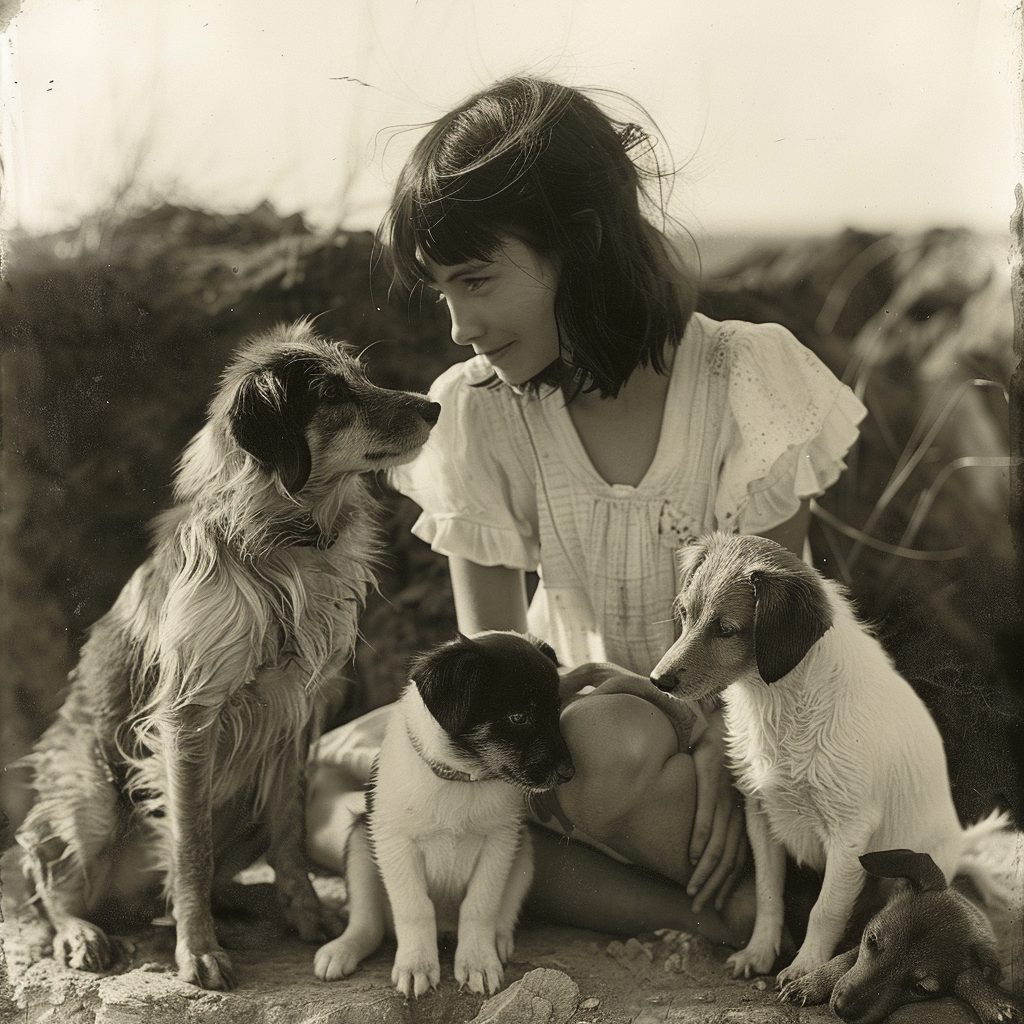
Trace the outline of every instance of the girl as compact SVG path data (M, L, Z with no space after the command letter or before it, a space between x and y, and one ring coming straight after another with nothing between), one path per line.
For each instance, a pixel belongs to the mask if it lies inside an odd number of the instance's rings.
M468 635L483 629L527 630L549 641L567 667L566 695L586 691L563 709L562 727L578 771L537 814L549 827L536 829L536 869L530 909L566 923L629 935L663 926L699 931L714 941L743 944L753 916L749 890L728 897L745 865L742 806L725 769L720 715L715 711L692 746L668 698L660 699L645 677L674 639L671 611L676 591L673 551L693 537L714 529L762 534L804 554L809 500L836 480L865 410L814 356L778 325L716 323L695 312L695 288L666 235L647 218L649 184L661 184L650 138L636 124L616 122L582 92L547 81L521 77L500 81L432 124L400 175L382 232L398 278L408 286L432 289L449 308L452 340L475 354L442 374L429 393L443 411L417 462L394 473L393 484L422 507L414 532L448 557L459 629ZM374 715L322 738L311 791L308 840L313 858L340 869L350 820L340 788L363 777L382 715ZM524 574L535 571L540 581L528 604ZM338 965L317 971L328 978L346 972Z

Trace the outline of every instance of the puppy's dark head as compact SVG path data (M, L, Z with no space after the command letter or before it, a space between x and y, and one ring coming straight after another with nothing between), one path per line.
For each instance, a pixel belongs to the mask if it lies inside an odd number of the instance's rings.
M575 772L571 757L559 728L558 662L553 650L544 642L518 633L493 631L468 638L462 635L429 651L415 663L411 676L428 711L444 730L454 751L477 764L483 773L500 777L526 791L543 791L570 779Z
M997 979L1000 972L994 937L988 918L958 890L947 886L944 875L928 855L906 850L889 850L860 857L864 869L880 877L898 880L883 908L866 924L855 964L833 987L831 1009L848 1024L879 1024L901 1005L954 994L957 978L967 970L978 971L987 978Z
M422 446L441 408L421 395L376 387L367 378L363 365L345 345L318 337L304 321L256 338L243 347L225 375L224 389L229 396L228 423L232 439L269 473L276 473L283 487L294 496L311 482L328 487L343 474L385 468L409 461Z
M771 684L791 672L831 625L831 613L823 584L815 571L777 543L757 536L732 536L716 532L680 550L678 557L680 588L674 607L681 634L650 675L655 685L684 699L698 699L717 692L744 676L757 676Z

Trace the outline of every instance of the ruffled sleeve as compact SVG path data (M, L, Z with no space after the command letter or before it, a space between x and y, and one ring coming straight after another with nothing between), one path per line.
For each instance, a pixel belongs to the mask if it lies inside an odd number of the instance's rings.
M520 406L524 400L506 388L473 387L491 376L489 367L477 358L450 367L430 388L430 398L441 405L441 414L424 448L412 463L391 470L390 484L417 503L423 510L412 531L439 553L463 557L484 566L500 565L531 571L537 568L539 556L535 479L529 456L531 448Z
M787 330L776 324L753 325L734 323L724 330L712 361L727 375L728 407L724 451L714 512L720 528L756 534L777 526L797 513L801 500L824 493L846 468L844 458L859 435L858 425L868 411L848 387L841 383L825 365Z

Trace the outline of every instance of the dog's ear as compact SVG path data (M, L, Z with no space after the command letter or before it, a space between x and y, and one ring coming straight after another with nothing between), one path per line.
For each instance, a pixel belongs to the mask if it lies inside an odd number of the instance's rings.
M237 391L230 415L232 433L239 445L266 468L277 472L283 485L290 494L295 494L306 484L312 468L310 451L305 435L305 429L315 408L316 399L311 390L311 373L314 369L309 360L293 360L277 366L267 367L247 377Z
M707 556L707 546L698 539L676 550L675 555L677 571L678 587L679 594L686 589L690 579Z
M478 646L469 638L459 633L456 639L442 644L430 650L414 663L411 676L427 709L449 736L459 735L466 723L474 689L481 684L483 672L483 658Z
M527 640L550 660L554 664L556 668L562 666L554 649L545 641L531 634L521 634Z
M831 615L826 595L814 572L788 551L780 550L780 566L767 571L757 569L749 576L755 603L753 628L755 661L761 678L767 683L773 683L792 671L831 626Z
M859 860L864 870L873 875L889 879L907 879L914 889L919 892L940 891L947 887L945 876L928 854L915 852L907 849L893 849L893 850L873 852L860 856Z

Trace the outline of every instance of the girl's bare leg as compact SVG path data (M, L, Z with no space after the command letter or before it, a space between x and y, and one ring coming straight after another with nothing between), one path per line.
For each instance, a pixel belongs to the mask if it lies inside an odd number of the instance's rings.
M620 934L636 934L662 927L698 932L713 941L742 947L751 932L754 905L752 878L746 878L718 913L708 905L696 914L685 886L694 870L688 855L696 803L696 780L692 758L678 750L678 736L668 719L655 706L628 694L607 694L577 701L564 710L561 725L578 771L573 780L558 789L559 802L574 825L631 862L623 865L582 842L562 840L543 829L537 829L535 880L528 904L530 912L559 922Z
M565 925L614 934L633 936L664 928L698 933L713 942L741 948L746 942L753 928L753 878L746 878L730 898L721 914L708 906L698 915L692 911L692 899L683 887L659 875L616 861L582 842L565 839L546 829L534 826L535 869L533 885L523 909L530 916Z

